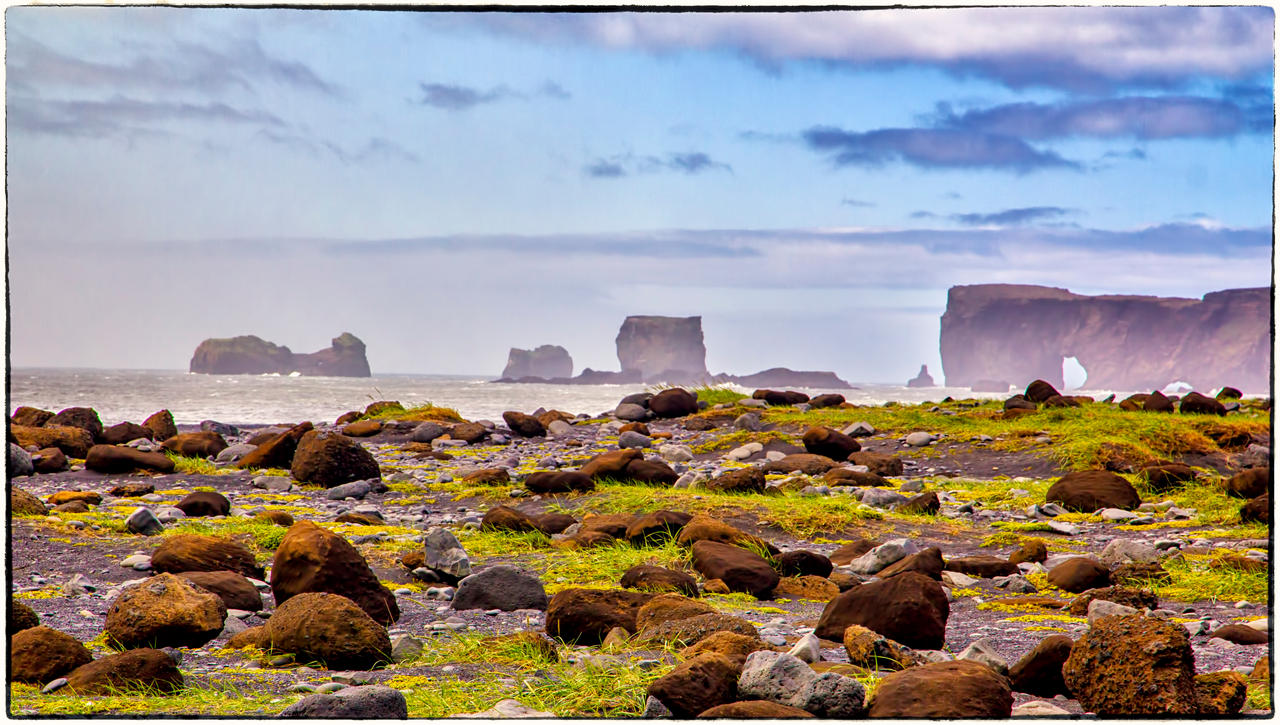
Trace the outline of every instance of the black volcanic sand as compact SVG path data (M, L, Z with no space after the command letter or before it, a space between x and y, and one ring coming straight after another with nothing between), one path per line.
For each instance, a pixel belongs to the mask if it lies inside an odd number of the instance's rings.
M42 498L61 490L78 489L103 493L122 482L151 482L163 502L108 498L97 510L121 522L136 505L169 506L197 487L210 487L231 498L234 516L267 504L291 512L295 518L328 521L358 506L375 504L393 527L408 527L409 534L395 529L383 542L370 539L368 526L347 533L388 586L409 585L398 597L402 616L390 631L423 637L428 645L452 634L428 628L449 620L463 631L498 634L544 627L541 612L494 613L449 610L448 602L428 599L424 588L395 558L416 547L414 537L431 525L459 527L478 520L482 511L501 502L532 514L565 508L581 518L606 491L576 496L508 496L505 492L521 488L517 482L487 491L490 498L464 495L469 487L444 478L519 457L518 474L537 469L537 461L553 455L569 469L596 451L616 447L616 433L601 431L597 421L580 424L565 439L540 438L446 449L454 461L415 460L402 451L409 425L361 440L377 457L393 490L366 496L363 501L327 501L323 489L294 486L285 499L249 485L257 473L233 470L217 475L102 475L82 470L14 479L13 483ZM133 553L151 554L160 539L97 529L72 530L64 522L77 517L53 514L48 518L11 519L12 584L19 597L39 614L42 623L87 642L99 636L113 587L126 580L146 577L150 573L123 568L117 562ZM992 522L1030 522L1023 507L988 506L977 514L956 513L957 502L951 502L939 517L899 517L889 513L881 520L850 519L844 529L826 532L817 540L796 538L754 510L717 510L719 518L771 541L782 549L804 548L830 554L842 539L908 537L922 547L938 545L947 558L976 554L1005 555L1016 547L981 547L984 538L999 531ZM997 474L1020 478L1004 484L1017 489L1018 481L1054 479L1064 473L1045 455L1046 445L1011 451L947 441L923 457L893 436L878 435L862 439L864 450L895 453L910 463L898 482L925 480L925 490L948 491L948 476L986 480ZM1010 595L987 579L954 593L944 649L957 654L975 640L985 636L1011 665L1048 634L1082 635L1088 626L1075 618L1050 617L1011 622L1035 610L978 609L984 601ZM183 650L182 669L190 685L234 687L244 692L270 692L277 697L272 707L282 708L304 695L290 690L299 683L324 684L334 673L289 665L275 667L220 650L229 636L225 633L204 648ZM1098 554L1111 538L1180 539L1186 552L1201 537L1214 549L1267 549L1267 542L1224 536L1224 526L1198 526L1117 532L1115 522L1076 521L1079 532L1068 537L1038 530L1024 535L1050 541L1051 555L1074 552ZM717 609L742 615L760 626L761 634L789 645L815 624L824 603L798 600L749 602L725 597ZM1195 601L1162 601L1182 622L1208 618L1215 624L1270 616L1267 602ZM1198 673L1251 667L1268 648L1210 645L1204 635L1193 637ZM384 682L396 675L472 678L485 675L484 664L462 663L445 670L440 666L400 666L359 674L373 682ZM729 426L703 432L686 431L679 420L648 423L651 432L671 432L675 443L697 447L733 431ZM61 596L56 589L76 574L84 575L97 590L80 596ZM472 554L473 567L504 563L530 565L528 555L508 554L483 557ZM724 464L726 449L697 455L690 466ZM561 647L561 658L600 652L597 648ZM668 663L676 661L668 652L628 652ZM824 660L847 661L842 648L824 649ZM1052 704L1080 713L1077 702L1059 697ZM213 534L225 518L205 519ZM267 612L275 605L267 589L263 595ZM1015 693L1015 704L1040 699ZM245 429L229 443L249 437L255 430ZM265 622L255 614L244 621L251 626ZM98 641L92 644L98 657L108 652ZM402 483L416 483L417 491L407 494ZM269 565L269 551L258 558Z

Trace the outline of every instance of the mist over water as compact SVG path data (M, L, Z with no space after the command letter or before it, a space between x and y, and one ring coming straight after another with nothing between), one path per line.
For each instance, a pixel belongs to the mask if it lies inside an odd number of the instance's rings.
M204 375L181 371L42 368L17 368L11 371L8 411L24 405L55 411L74 406L93 407L107 426L126 420L139 423L158 410L168 408L178 424L193 424L208 419L241 425L332 421L349 410L362 410L374 400L396 400L408 406L427 403L454 408L466 419L500 421L504 410L531 412L540 407L593 415L612 410L623 396L647 389L643 384L611 385L490 384L483 376L382 375L369 378L293 377L270 375ZM967 388L910 388L891 384L854 383L856 390L826 390L799 388L812 396L824 392L839 392L851 403L874 406L891 400L906 403L941 399L945 397L1002 399L1008 395L971 393ZM1072 391L1101 398L1113 391ZM752 390L743 389L745 398Z

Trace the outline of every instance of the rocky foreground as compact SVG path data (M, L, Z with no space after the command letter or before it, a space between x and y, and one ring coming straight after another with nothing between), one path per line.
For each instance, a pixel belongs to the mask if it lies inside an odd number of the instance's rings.
M106 428L92 409L16 410L10 428L10 715L147 714L322 717L998 717L1066 714L1203 716L1270 713L1269 631L1270 401L1151 394L1113 403L1066 397L1041 380L1002 404L971 400L856 408L839 397L763 391L748 399L721 389L633 394L602 416L509 411L502 422L464 421L448 409L377 403L328 425L308 422L241 430L211 421L179 429L168 412Z

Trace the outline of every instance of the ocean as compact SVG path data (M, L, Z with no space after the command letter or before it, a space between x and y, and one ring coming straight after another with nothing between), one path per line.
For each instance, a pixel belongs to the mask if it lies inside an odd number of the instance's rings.
M623 396L647 389L643 384L609 385L492 384L485 376L381 375L368 378L296 377L273 375L207 375L175 370L124 370L53 368L17 368L10 370L8 412L24 405L55 411L74 406L94 407L107 426L126 420L139 423L158 410L168 408L178 424L194 424L207 419L238 425L294 423L304 420L330 422L349 410L361 410L375 400L397 400L407 406L426 403L455 408L466 419L500 421L504 410L531 412L540 407L594 415L613 409ZM954 397L1002 398L1006 395L972 393L966 388L910 388L900 385L853 382L857 390L798 389L811 395L826 392L840 392L851 403L877 405L891 400L906 403ZM1103 398L1110 391L1079 392Z

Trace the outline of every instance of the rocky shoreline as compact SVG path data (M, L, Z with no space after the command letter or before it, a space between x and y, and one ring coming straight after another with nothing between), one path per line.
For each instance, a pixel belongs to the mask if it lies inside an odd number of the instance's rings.
M604 414L512 410L502 421L463 421L446 409L410 409L386 401L325 423L237 429L214 423L172 427L172 417L106 427L89 411L14 411L9 458L13 603L27 606L44 631L11 602L11 714L167 714L404 717L476 716L696 716L768 717L884 715L906 717L1077 714L1229 714L1269 712L1269 512L1253 500L1269 491L1270 401L1198 398L1105 402L1066 399L1035 384L1003 404L973 400L858 408L834 394L815 398L773 390L745 400L701 401L682 389L629 396ZM1124 657L1098 662L1094 650L1123 650L1130 641L1143 644ZM309 642L318 633L336 647L319 653ZM911 692L963 693L954 699L912 697Z

